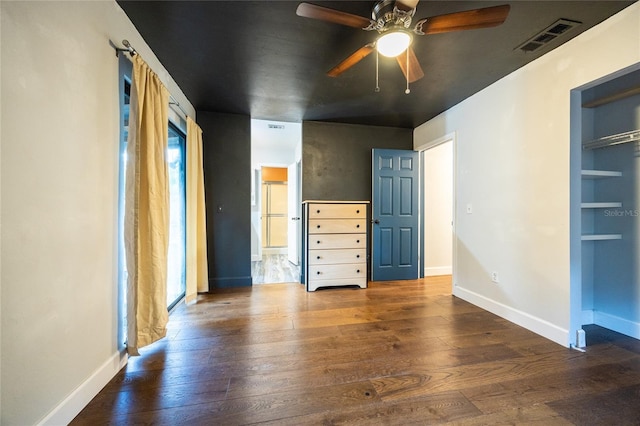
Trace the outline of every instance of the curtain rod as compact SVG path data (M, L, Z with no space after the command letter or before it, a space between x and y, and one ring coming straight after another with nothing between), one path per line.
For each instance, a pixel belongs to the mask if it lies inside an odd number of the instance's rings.
M122 45L126 47L122 48L117 46L110 41L110 43L116 51L116 57L119 57L120 52L124 52L129 53L132 57L139 53L133 47L128 40L124 39L122 41ZM183 113L185 120L188 115L187 113L177 100L173 96L173 95L169 93L170 100L169 105L175 105Z

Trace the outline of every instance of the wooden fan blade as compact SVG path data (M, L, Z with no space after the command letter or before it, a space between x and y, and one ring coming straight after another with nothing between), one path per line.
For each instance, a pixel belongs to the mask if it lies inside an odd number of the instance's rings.
M296 12L298 16L326 21L338 24L361 29L368 27L372 20L360 16L332 9L303 2L298 5Z
M335 67L328 71L327 75L333 77L337 77L345 71L353 66L371 53L374 49L374 45L370 43L366 45L359 49Z
M416 8L419 1L420 0L396 0L396 5L398 9L408 11Z
M406 79L411 83L412 83L424 77L424 73L419 63L414 51L410 45L404 52L396 57L398 63ZM408 67L407 66L407 55L409 56Z
M417 21L416 28L417 33L431 34L492 27L502 24L506 19L510 9L510 5L503 5L499 6L478 9L436 16Z

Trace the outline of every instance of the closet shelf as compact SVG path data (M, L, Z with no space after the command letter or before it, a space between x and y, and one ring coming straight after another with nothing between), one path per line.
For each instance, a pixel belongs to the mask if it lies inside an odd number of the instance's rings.
M619 202L583 202L581 205L582 208L589 208L593 209L602 208L621 208L623 203Z
M619 171L599 170L582 170L582 177L585 179L597 179L613 177L621 177L623 173Z
M584 103L582 106L585 108L593 108L613 102L619 100L636 95L640 94L640 87L636 87L627 89L602 98L597 99L593 101Z
M618 240L622 239L622 235L620 234L589 234L587 235L582 235L581 239L583 240L581 241L592 241L613 240Z

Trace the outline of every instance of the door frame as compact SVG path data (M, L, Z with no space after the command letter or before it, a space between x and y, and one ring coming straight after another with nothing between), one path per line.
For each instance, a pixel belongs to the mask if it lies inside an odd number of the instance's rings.
M587 345L584 332L583 325L593 322L592 313L583 310L583 279L582 272L583 256L582 249L583 245L582 236L582 211L581 206L582 198L583 136L583 92L634 72L640 70L640 61L631 65L600 77L570 90L570 111L569 115L570 123L570 180L569 209L569 252L570 276L569 299L569 327L567 339L569 347L579 348ZM612 327L613 331L619 331Z
M419 236L419 242L418 246L420 259L420 277L424 277L424 265L425 241L423 237L425 216L424 211L424 191L425 187L424 182L424 152L445 143L451 141L452 145L452 227L452 286L451 290L453 295L457 282L458 271L457 266L457 254L458 250L456 226L458 220L457 199L457 133L454 131L436 139L428 141L424 143L414 142L414 150L419 152L421 175L419 195L419 210L420 218L419 223L420 227Z
M295 160L288 168L288 199L289 203L288 208L288 237L287 254L289 262L296 266L300 266L301 256L302 223L301 218L302 214L301 193L301 160ZM294 186L293 191L291 191L292 174L291 173L292 169L294 172ZM292 192L293 192L294 203L291 205ZM294 235L291 235L292 228L295 230ZM296 223L291 224L292 221Z

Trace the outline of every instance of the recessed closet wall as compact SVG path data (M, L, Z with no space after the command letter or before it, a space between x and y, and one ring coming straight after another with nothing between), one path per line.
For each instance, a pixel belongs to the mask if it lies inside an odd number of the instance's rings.
M640 70L636 69L581 91L580 115L581 125L581 146L573 149L581 149L581 223L582 325L596 324L636 338L640 338L640 225Z

